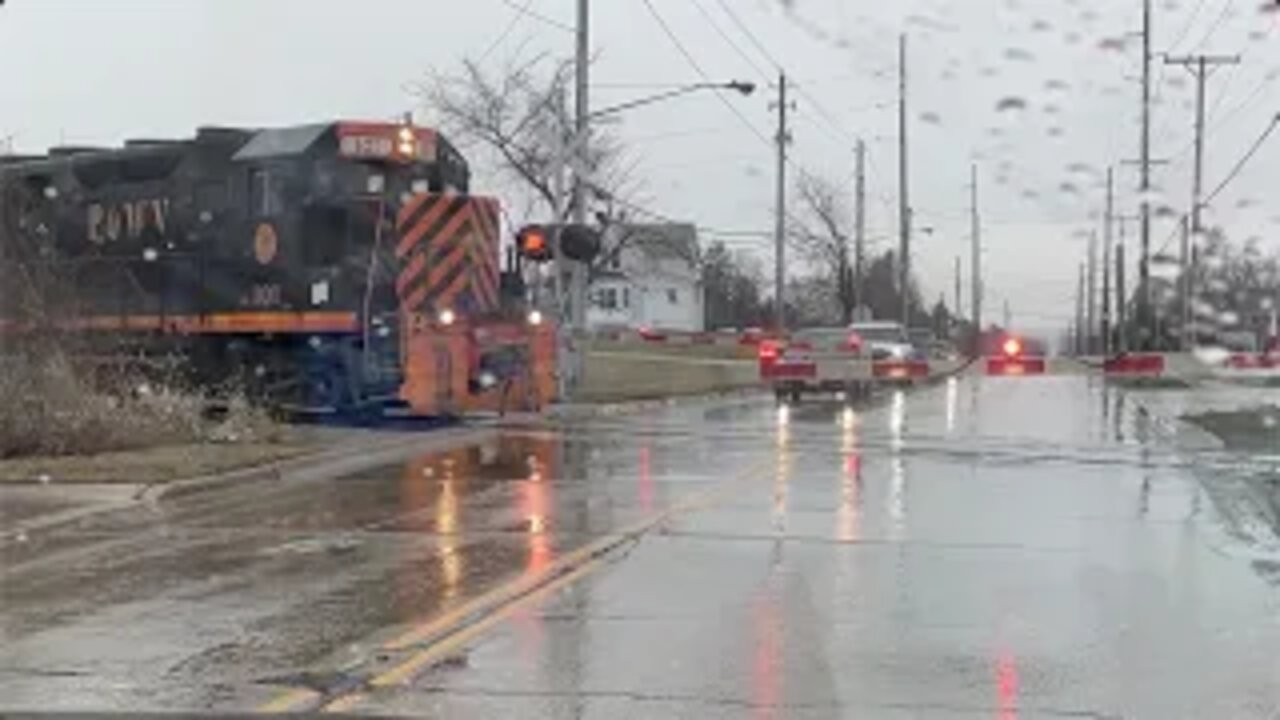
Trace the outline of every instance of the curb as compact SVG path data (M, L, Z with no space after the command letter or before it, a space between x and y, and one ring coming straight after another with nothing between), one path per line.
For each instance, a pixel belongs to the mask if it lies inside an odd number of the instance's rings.
M445 449L494 432L495 427L483 425L452 428L421 433L408 432L395 437L376 437L345 442L328 449L318 450L283 460L226 472L145 485L133 496L136 501L173 499L215 489L262 481L281 481L292 475L308 474L317 477L330 477L351 472L386 461L393 461L411 448L429 452Z
M662 398L654 398L552 406L544 416L551 420L575 420L624 415L658 409L721 400L740 400L763 399L769 395L761 388L753 386L738 389L679 395Z
M307 453L280 461L227 472L143 485L127 499L52 514L19 522L0 535L0 542L12 536L47 531L74 524L90 517L134 509L141 505L254 482L300 479L317 480L335 477L381 463L394 462L411 451L436 452L475 442L500 431L501 427L486 424L419 433L408 432L396 437L376 437L345 442L328 449Z

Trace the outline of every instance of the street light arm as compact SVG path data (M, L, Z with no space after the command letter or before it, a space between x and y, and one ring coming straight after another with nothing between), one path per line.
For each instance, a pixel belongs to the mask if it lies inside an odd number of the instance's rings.
M677 88L668 91L595 110L589 114L589 119L596 119L631 109L656 103L702 90L734 90L745 95L751 94L755 88L753 83L737 81L723 83L698 83Z

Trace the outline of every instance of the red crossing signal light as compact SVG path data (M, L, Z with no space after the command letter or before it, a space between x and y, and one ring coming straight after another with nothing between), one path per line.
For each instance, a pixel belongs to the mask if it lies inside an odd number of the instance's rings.
M538 225L530 225L521 229L517 235L517 247L521 256L533 262L545 262L552 259L552 254L549 235L547 229Z

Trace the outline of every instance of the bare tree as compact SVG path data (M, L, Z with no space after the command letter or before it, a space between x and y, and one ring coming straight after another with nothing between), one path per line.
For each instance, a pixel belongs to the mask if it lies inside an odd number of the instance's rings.
M861 281L854 277L850 262L851 214L837 184L827 179L803 172L796 181L796 193L799 203L799 217L789 224L789 242L816 270L819 276L832 285L835 298L839 305L843 322L847 323L852 320L855 302L854 284Z
M567 165L557 155L558 147L581 150L574 140L573 123L564 101L571 90L572 62L554 62L541 55L528 59L511 61L495 70L484 67L477 61L465 60L457 73L431 72L409 87L452 140L473 155L485 154L494 161L498 173L528 192L524 215L558 221L567 216L568 206L560 206L561 218L556 218L555 174ZM603 122L596 122L582 159L584 176L573 181L587 183L587 214L603 228L614 228L602 233L603 247L590 268L592 278L616 259L626 247L642 241L651 242L655 234L643 227L632 228L635 218L652 216L628 199L640 189L634 175L639 157L633 157ZM696 247L690 261L696 262Z
M555 173L567 165L567 159L557 157L559 147L578 150L573 137L573 121L567 110L565 101L572 79L572 65L569 61L553 63L542 55L528 60L511 62L492 72L473 60L464 60L458 73L429 72L425 78L410 87L452 140L468 150L493 154L499 172L529 190L542 212L549 215L555 210ZM612 133L598 130L592 133L583 160L590 215L608 211L608 200L631 192L633 164L628 162L621 144Z

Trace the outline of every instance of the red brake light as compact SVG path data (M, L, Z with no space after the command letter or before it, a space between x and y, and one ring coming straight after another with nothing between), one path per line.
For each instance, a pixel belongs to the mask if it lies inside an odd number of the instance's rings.
M760 343L759 348L759 357L763 360L772 360L777 358L779 349L776 343L771 341L765 341Z
M1005 340L1002 346L1004 354L1011 357L1015 357L1021 354L1023 349L1022 344L1017 338L1010 337Z

